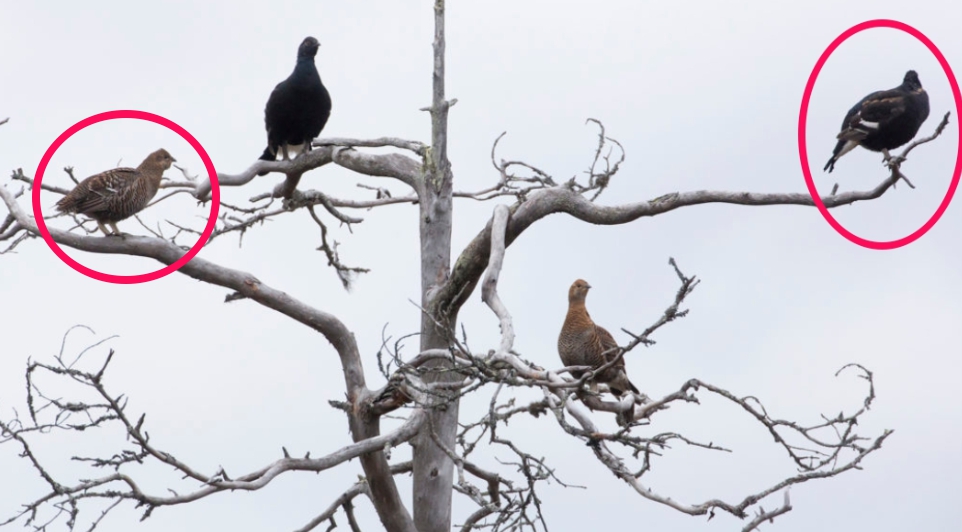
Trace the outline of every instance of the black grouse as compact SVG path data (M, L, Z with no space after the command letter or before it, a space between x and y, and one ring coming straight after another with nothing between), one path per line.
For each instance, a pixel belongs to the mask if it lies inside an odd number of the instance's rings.
M56 203L56 207L61 212L84 214L94 219L102 232L106 235L111 235L104 226L105 222L111 226L114 235L121 235L115 223L130 217L144 209L157 193L163 173L176 161L165 149L159 149L149 155L136 169L123 167L111 169L84 179L72 190Z
M899 147L907 143L914 137L929 114L929 105L928 96L914 70L910 70L905 75L901 86L888 90L874 92L865 97L849 110L841 126L841 131L837 136L838 141L832 156L823 169L831 173L835 163L840 157L858 146L877 152L884 152L886 162L891 158L888 150Z
M322 83L314 62L315 56L320 45L316 38L308 36L301 43L298 50L296 66L288 78L276 85L267 102L265 109L265 125L267 133L268 145L261 156L261 160L274 161L280 152L285 160L311 149L311 141L319 135L329 118L332 106L330 95Z

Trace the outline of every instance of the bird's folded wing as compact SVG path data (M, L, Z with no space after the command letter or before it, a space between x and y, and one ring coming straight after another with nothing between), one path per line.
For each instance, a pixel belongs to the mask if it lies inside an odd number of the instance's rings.
M895 91L883 91L867 96L857 107L857 111L849 117L847 127L837 135L837 140L850 141L860 141L873 132L883 128L892 120L905 112L907 104L905 94Z
M874 123L883 126L888 122L906 111L907 103L907 95L901 94L890 94L878 98L872 99L863 103L862 108L859 114L863 123Z
M611 361L617 354L617 350L618 344L611 334L604 328L596 325L595 330L596 336L601 346L601 352L605 352L604 356L605 362Z
M131 168L114 168L91 177L87 183L88 192L85 196L77 205L77 211L82 212L97 212L108 208L110 201L136 180L138 174L136 170Z

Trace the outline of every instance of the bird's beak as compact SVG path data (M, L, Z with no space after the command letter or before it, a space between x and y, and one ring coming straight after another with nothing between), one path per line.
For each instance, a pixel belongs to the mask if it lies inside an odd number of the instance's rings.
M171 157L171 161L173 162L177 162L177 160L175 158Z
M591 289L592 287L591 285L586 283L586 287L587 289Z

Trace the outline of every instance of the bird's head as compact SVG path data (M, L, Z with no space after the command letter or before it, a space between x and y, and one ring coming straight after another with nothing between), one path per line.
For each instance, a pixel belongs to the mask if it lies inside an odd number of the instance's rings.
M905 75L902 83L912 89L916 90L921 88L922 86L917 73L913 70L909 70Z
M298 58L314 58L320 45L319 41L315 38L311 36L307 36L301 43L298 50Z
M569 303L584 302L591 285L582 279L578 279L573 283L569 289Z
M161 168L165 170L169 169L176 160L164 149L160 149L150 154L145 162L152 166Z

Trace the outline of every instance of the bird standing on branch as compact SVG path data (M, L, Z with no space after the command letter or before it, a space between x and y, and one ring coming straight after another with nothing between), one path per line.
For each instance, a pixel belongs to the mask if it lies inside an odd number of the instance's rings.
M886 163L892 159L888 151L908 143L916 134L929 115L929 105L928 96L914 70L909 70L905 75L901 85L893 89L874 92L865 97L849 110L843 121L840 132L837 136L838 141L831 157L823 169L831 173L837 160L857 146L861 146L869 150L883 153Z
M261 156L261 160L274 161L280 152L286 161L293 155L306 152L311 150L311 143L321 132L329 118L332 106L330 95L322 83L314 62L317 51L320 45L316 38L308 36L299 46L295 68L288 78L276 85L269 98L265 108L265 125L269 144ZM258 175L266 175L266 171Z
M609 362L617 356L619 351L616 341L606 329L595 324L587 311L585 303L586 295L591 287L586 281L579 279L570 286L568 295L569 305L566 317L558 338L558 351L563 364L567 366L588 366L595 369ZM638 389L630 382L626 373L623 356L617 362L594 377L595 382L607 383L610 390L619 399L627 392L639 393ZM573 378L581 378L585 371L572 371Z
M95 220L101 231L108 236L121 234L115 223L130 217L146 208L158 191L163 173L176 161L164 148L151 153L136 169L122 167L109 170L89 177L81 181L76 187L57 202L56 207L59 212L84 214ZM105 223L112 227L113 233L106 231Z

